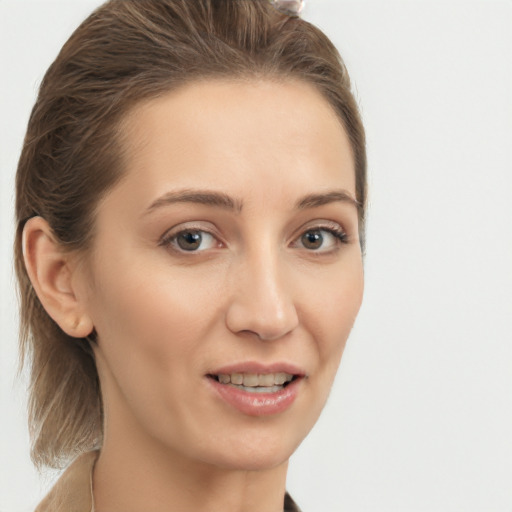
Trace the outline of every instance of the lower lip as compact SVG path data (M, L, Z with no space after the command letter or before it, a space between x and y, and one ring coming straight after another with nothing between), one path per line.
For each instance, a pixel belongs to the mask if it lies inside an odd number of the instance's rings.
M248 392L227 384L222 384L213 378L208 378L209 382L222 399L235 408L246 415L255 416L263 416L281 413L288 409L293 403L297 397L300 383L303 378L297 378L281 390L270 393L266 393Z

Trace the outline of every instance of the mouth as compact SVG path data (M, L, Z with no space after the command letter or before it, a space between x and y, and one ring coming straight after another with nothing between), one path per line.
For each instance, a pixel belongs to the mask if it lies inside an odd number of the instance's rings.
M272 373L238 373L230 373L208 374L207 377L214 380L220 384L230 386L249 393L276 393L281 391L286 388L289 384L298 379L300 375L282 372Z
M235 365L227 366L210 372L206 376L211 388L222 402L248 416L264 416L280 414L291 408L303 387L303 381L308 376L297 368L291 365L278 363L269 366L248 362Z

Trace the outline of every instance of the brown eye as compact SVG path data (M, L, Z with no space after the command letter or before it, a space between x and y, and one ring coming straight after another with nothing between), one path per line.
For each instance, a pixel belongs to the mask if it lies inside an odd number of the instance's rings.
M310 229L304 232L297 240L294 245L299 246L305 249L319 253L327 253L336 249L340 244L347 243L347 235L340 226L335 227Z
M303 246L307 249L316 250L322 247L323 242L324 238L321 230L315 230L306 232L302 235L301 239Z
M202 240L202 236L200 232L182 232L176 237L176 241L178 245L182 250L189 251L196 251L201 246Z
M199 252L219 247L219 242L213 235L204 230L186 229L167 236L162 240L161 245L171 248L178 252Z

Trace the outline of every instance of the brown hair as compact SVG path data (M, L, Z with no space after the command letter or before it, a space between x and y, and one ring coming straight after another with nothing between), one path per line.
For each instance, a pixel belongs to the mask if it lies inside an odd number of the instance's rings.
M73 251L86 251L93 239L95 206L122 176L120 122L137 102L163 94L181 85L210 77L262 77L299 79L315 86L335 110L350 139L356 168L356 197L361 206L359 216L360 238L363 243L366 184L366 161L364 132L345 67L334 46L322 32L302 19L281 13L266 0L111 0L92 13L72 35L46 73L30 118L16 177L16 204L17 228L15 247L15 261L21 300L21 364L31 361L29 420L32 443L32 459L37 466L63 467L76 454L101 445L102 429L101 395L95 363L87 340L73 338L65 334L47 314L36 295L26 272L22 252L22 233L26 220L38 215L46 219L61 245Z

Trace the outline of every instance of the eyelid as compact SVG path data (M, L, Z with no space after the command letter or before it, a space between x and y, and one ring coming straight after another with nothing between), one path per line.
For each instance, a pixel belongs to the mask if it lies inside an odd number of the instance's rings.
M215 226L210 224L206 225L200 221L198 222L191 221L176 225L166 231L159 239L158 246L170 247L178 253L198 253L202 250L194 251L185 251L175 247L174 241L180 233L187 232L203 232L213 237L219 244L219 246L225 246L225 242L219 234ZM303 225L295 232L290 243L291 246L299 245L301 237L306 233L310 231L324 231L329 233L337 239L336 249L342 244L349 243L352 238L344 227L339 222L323 219L318 219L307 223ZM332 252L336 248L329 250L322 250L320 247L318 250L303 248L309 252L320 254Z
M322 230L345 234L348 238L348 232L339 222L323 219L320 219L308 222L300 227L296 232L293 238L295 239L306 232L316 230Z
M342 225L337 222L322 219L310 222L305 225L303 225L294 237L292 241L292 245L299 244L301 238L305 233L313 231L324 231L329 233L336 238L337 242L335 249L339 248L340 244L350 243L351 239L346 229ZM322 254L326 254L333 251L333 249L327 250L318 249L318 250L304 248L311 253Z
M159 238L158 245L161 246L169 246L176 250L176 252L185 252L187 251L182 251L173 246L173 241L180 233L187 232L201 232L206 233L216 239L220 244L224 244L220 237L217 230L213 228L199 223L191 222L180 224L169 229ZM202 252L200 251L190 251L190 253L197 252Z

